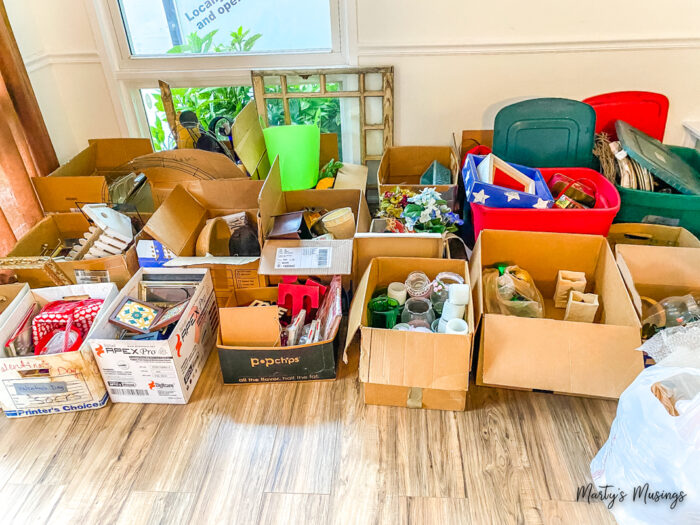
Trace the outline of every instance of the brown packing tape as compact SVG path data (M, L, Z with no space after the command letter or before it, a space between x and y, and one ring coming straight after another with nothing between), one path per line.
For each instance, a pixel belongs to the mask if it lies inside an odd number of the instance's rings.
M407 408L418 409L422 408L423 404L422 400L423 396L423 389L416 387L410 387L407 399L406 406Z

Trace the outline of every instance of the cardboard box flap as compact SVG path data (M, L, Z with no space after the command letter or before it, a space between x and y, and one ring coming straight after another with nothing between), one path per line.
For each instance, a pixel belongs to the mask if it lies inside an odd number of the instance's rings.
M109 202L109 194L107 182L103 176L49 176L47 177L33 177L31 180L45 213L56 212L67 212L79 209L82 204Z
M7 320L13 310L16 306L30 290L29 284L23 283L17 283L15 284L0 285L0 326L4 326L7 322Z
M363 357L360 362L360 380L369 383L449 390L467 390L471 350L469 342L464 336L448 334L439 334L362 328L361 350ZM371 359L365 359L367 350L371 349Z
M358 284L349 310L346 340L343 355L343 360L346 365L348 361L347 351L353 340L356 334L360 329L365 309L364 300L366 295L370 276L371 269L369 266L363 274Z
M642 316L642 303L640 295L650 294L657 295L651 299L659 300L667 296L681 294L693 290L700 290L700 251L696 248L651 246L616 244L616 259L618 267L629 292L638 315Z
M252 99L239 113L235 119L232 128L232 137L234 149L248 172L254 180L264 180L270 169L270 165L263 133L255 103Z
M333 188L336 189L359 189L364 193L367 185L368 171L367 166L362 165L350 164L344 163L343 167L338 171Z
M613 251L617 244L633 244L637 245L689 247L700 248L700 240L687 230L685 228L654 224L634 223L620 223L612 225L607 237Z
M635 349L639 342L638 328L596 324L596 337L604 338L612 344L603 347L590 344L590 325L586 323L567 322L548 319L533 319L491 314L485 314L481 350L482 356L477 378L482 384L541 390L563 393L581 394L616 399L643 369L642 355ZM566 323L567 337L543 338L542 333L562 333L561 323ZM520 345L513 345L513 334L517 334ZM609 352L611 347L618 351Z
M240 178L247 178L246 174L232 161L226 155L195 149L179 149L153 153L135 158L128 164L131 170L138 173L144 173L151 184L170 184L181 181L189 181L194 179L205 180Z
M263 275L347 275L352 273L352 243L345 240L333 240L320 242L312 240L300 240L275 239L266 240L261 254L260 265L258 272Z
M110 170L118 167L126 170L125 164L137 157L148 154L153 152L151 140L147 138L107 138L105 139L89 139L88 143L90 147L95 149L95 167L98 171L105 170Z
M260 211L260 227L265 235L269 232L272 227L273 217L282 214L286 212L285 199L281 186L281 176L279 164L279 157L276 157L272 164L268 175L263 185L259 195L258 204Z
M356 275L363 275L373 258L378 257L408 257L431 258L441 258L444 250L444 240L442 235L437 233L396 234L392 233L356 233L354 250L356 265Z
M178 185L158 209L154 213L144 227L146 233L163 244L177 255L182 256L193 256L195 252L195 245L198 235L207 220L207 210L191 195L185 189Z
M201 204L209 210L252 210L258 208L259 195L264 182L246 178L240 179L198 180L181 184Z
M245 307L225 308L219 309L220 321L221 340L224 346L252 347L276 347L280 345L280 333L277 306L260 306L256 307Z

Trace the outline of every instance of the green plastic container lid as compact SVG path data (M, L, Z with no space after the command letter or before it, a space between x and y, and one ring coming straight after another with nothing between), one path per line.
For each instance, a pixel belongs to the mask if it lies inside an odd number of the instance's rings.
M654 175L681 193L688 195L700 195L700 173L676 154L667 146L623 121L619 120L616 123L616 131L622 147L629 156Z
M493 153L507 162L533 167L593 167L593 156L594 136L596 117L595 111L590 105L574 100L559 98L538 98L512 104L500 110L496 115L494 124Z

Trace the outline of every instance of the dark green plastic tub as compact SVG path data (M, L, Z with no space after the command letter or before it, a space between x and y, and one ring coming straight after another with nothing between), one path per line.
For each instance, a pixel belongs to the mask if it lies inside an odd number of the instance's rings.
M621 208L615 219L615 222L638 222L664 224L684 227L696 236L700 235L700 195L667 194L628 189L617 186L621 199ZM700 172L700 153L696 149L675 146L668 147L696 170Z

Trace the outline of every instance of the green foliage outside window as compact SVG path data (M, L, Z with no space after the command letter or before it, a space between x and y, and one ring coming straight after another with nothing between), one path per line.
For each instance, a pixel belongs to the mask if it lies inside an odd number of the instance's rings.
M226 116L233 119L253 97L252 87L246 86L224 87L171 88L174 106L177 112L188 109L194 111L205 126L214 116ZM318 122L322 133L337 133L340 145L340 102L338 98L310 98L308 99L290 99L289 104L291 121L295 124L312 124ZM195 32L188 35L184 44L173 47L168 53L204 54L209 53L243 53L251 51L257 41L262 35L258 33L250 35L250 30L239 29L231 33L231 44L212 44L218 29L201 37ZM150 123L150 130L155 151L171 149L176 145L170 134L160 92L145 93L144 102L147 108L155 113L154 122ZM270 125L281 125L285 123L282 100L273 100L268 105L268 117ZM289 91L302 92L319 91L319 85L304 84L297 86L289 86ZM327 86L328 91L340 90L338 86L329 82ZM266 88L277 92L280 87Z

